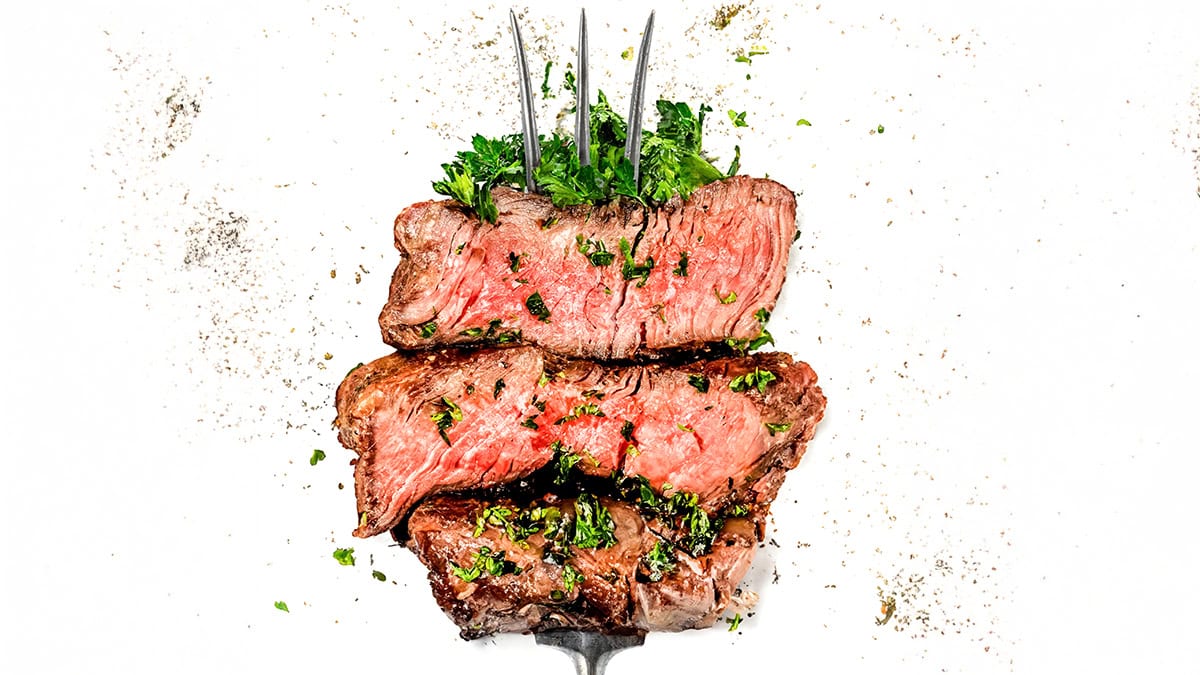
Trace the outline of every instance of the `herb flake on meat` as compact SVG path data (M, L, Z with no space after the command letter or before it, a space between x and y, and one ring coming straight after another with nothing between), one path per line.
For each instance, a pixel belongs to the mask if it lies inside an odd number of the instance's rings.
M623 236L619 241L619 250L624 258L624 262L622 266L622 277L627 281L638 279L637 287L643 287L648 280L649 275L656 265L653 257L647 257L644 263L638 265L635 261L632 254L632 249L628 241Z
M526 307L530 314L539 320L545 323L550 323L550 311L546 306L539 292L535 292L527 298L525 302Z
M571 544L581 548L608 548L616 543L615 532L615 525L607 509L601 505L596 497L587 493L581 493L575 503L575 529Z
M433 337L437 330L437 326L436 319L432 319L420 325L419 326L421 338L428 339Z
M707 393L709 390L709 378L703 374L690 374L688 377L688 383L701 393Z
M760 393L765 394L766 388L769 384L777 379L774 373L756 367L753 371L746 373L735 378L730 382L729 387L733 392L742 392L757 388Z
M688 271L689 257L687 252L685 251L680 253L679 261L676 267L672 270L673 275L686 278L688 275Z
M523 570L511 561L506 560L506 554L503 550L494 552L488 547L484 546L477 552L472 554L472 567L465 568L450 562L452 572L462 580L468 582L473 582L485 575L495 577L503 576L505 574L518 574Z
M615 258L615 254L607 250L603 240L587 239L582 234L576 235L576 244L577 250L587 258L592 266L603 267L611 265Z
M660 581L666 576L674 572L676 567L676 558L672 549L669 545L664 545L664 541L658 540L654 545L641 559L642 563L646 566L648 578L654 582Z
M454 423L462 421L463 415L461 408L447 397L442 397L439 403L439 409L434 412L431 416L432 421L434 422L443 441L449 446L451 443L447 431Z

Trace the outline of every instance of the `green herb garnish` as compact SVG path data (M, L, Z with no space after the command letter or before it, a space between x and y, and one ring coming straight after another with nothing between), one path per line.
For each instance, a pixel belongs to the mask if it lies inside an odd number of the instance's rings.
M319 449L314 449L309 461L311 466L315 466L319 462L326 459L326 453Z
M729 387L733 392L743 392L753 388L757 388L759 392L765 394L766 388L768 384L778 379L772 372L755 367L753 371L739 376L735 378L730 382Z
M520 270L521 259L526 255L523 253L519 255L513 252L508 253L509 268L512 273L516 273Z
M377 570L372 570L372 577L377 580L381 582L386 582L387 579L385 574Z
M283 601L276 601L273 606L278 610L285 612L290 613L287 603Z
M627 420L623 422L621 430L621 436L627 441L633 442L634 425L632 421Z
M643 130L640 184L634 183L632 165L624 156L625 121L613 110L602 90L591 110L592 165L580 166L573 139L559 132L541 138L541 163L535 170L535 181L557 206L602 203L623 195L649 206L659 205L676 195L686 198L699 187L725 177L703 154L701 140L704 117L712 108L702 104L696 113L685 103L656 102L660 118L655 131ZM524 189L523 152L521 135L513 134L492 139L477 135L472 140L472 150L458 152L453 162L441 165L446 178L433 183L435 192L454 198L489 222L496 222L499 214L490 192L496 186ZM574 74L568 69L564 76L564 87L572 93L575 88ZM549 95L548 71L543 86L543 95Z
M541 91L543 99L554 98L555 96L550 87L549 83L553 61L547 61L545 68L543 81L541 85Z
M584 575L569 564L564 564L562 574L563 585L564 589L567 594L573 592L578 583L583 582Z
M536 421L536 415L526 418L521 424L522 427L529 428L535 430L540 428Z
M447 397L442 397L440 401L439 408L431 416L432 421L436 424L439 434L447 446L452 444L446 431L455 423L463 420L463 414L461 408Z
M745 119L747 111L737 112L733 110L729 110L728 115L735 128L736 127L747 127L749 126Z
M807 119L801 118L796 123L797 126L807 126L811 127L812 125Z
M607 251L606 247L602 240L586 239L583 234L576 235L577 250L587 258L592 266L605 267L611 265L615 258L615 254L611 252Z
M788 431L791 427L793 423L779 423L765 422L764 425L768 430L771 436L775 436L776 434Z
M560 441L555 441L550 445L554 455L552 463L554 467L554 473L553 482L558 485L565 484L570 478L571 473L575 466L582 460L582 456L577 454L573 453L571 448Z
M332 556L340 565L347 566L351 566L355 565L354 548L338 548L333 552Z
M498 400L502 392L506 385L505 381L502 379L498 379L495 383L493 391L493 396L495 400Z
M507 574L519 574L522 570L514 562L506 560L506 553L502 551L493 552L489 547L483 546L480 550L472 555L472 565L468 569L451 562L450 564L453 573L465 582L473 582L484 575L498 577Z
M730 291L727 295L723 296L714 286L714 292L721 305L734 303L737 299L736 292Z
M651 257L647 257L644 263L638 265L635 261L632 254L632 249L628 241L623 236L619 241L619 248L624 260L622 267L622 277L627 281L638 279L637 287L643 287L648 280L649 275L655 266L655 260Z
M574 421L585 415L589 415L597 417L606 417L605 413L594 403L587 403L577 405L570 410L568 414L555 422L555 425L561 425L568 422Z
M680 252L679 262L672 272L675 276L684 277L688 277L688 266L689 260L687 251Z
M571 544L583 548L608 548L615 544L615 526L608 511L594 496L587 493L581 493L575 503L575 529Z
M655 542L651 550L641 557L642 563L647 567L649 579L654 582L660 581L666 576L674 572L676 565L676 558L670 546L660 540Z
M429 339L436 333L437 329L436 319L432 319L419 325L420 334L423 339Z
M525 304L531 315L543 322L550 323L550 311L546 306L539 292L535 292L526 299Z
M728 630L730 632L736 631L739 627L742 620L740 613L736 613L732 619L726 618L725 620L730 626Z
M709 389L709 378L702 374L690 374L688 377L688 383L695 388L701 393L707 393Z

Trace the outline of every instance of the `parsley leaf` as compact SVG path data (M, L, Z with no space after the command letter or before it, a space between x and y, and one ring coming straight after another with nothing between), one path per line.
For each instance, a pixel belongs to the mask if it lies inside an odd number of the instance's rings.
M791 427L793 423L782 423L764 422L764 425L768 430L771 436L775 436L778 433L787 432Z
M506 554L503 550L494 552L488 547L483 545L478 552L472 554L472 565L468 569L451 562L450 566L454 575L467 582L473 582L485 575L497 577L507 574L518 574L523 570L511 561L506 560Z
M695 388L701 393L707 393L709 389L709 378L702 374L692 374L688 375L688 383Z
M812 126L810 122L806 119L804 118L800 118L796 123L797 126L807 126L811 127Z
M651 581L656 582L660 581L666 576L674 572L676 565L676 558L673 551L669 545L664 546L664 542L660 540L655 542L651 550L642 556L641 560L648 570L648 576Z
M550 323L550 311L546 306L539 292L535 292L527 298L525 302L526 307L530 314L544 323Z
M655 266L655 260L651 257L647 257L645 262L639 265L634 260L631 247L628 241L623 236L619 241L619 248L624 260L622 267L622 277L627 281L638 279L637 287L643 287L648 280L649 274Z
M278 610L285 612L290 613L287 603L283 601L276 601L273 606Z
M434 336L437 330L436 319L432 319L427 322L419 325L421 338L428 339Z
M443 441L449 446L452 444L446 431L455 423L463 420L463 414L461 408L447 397L442 397L440 401L439 408L431 415L431 419L435 424Z
M326 453L319 449L314 449L309 461L311 466L315 466L319 462L326 459Z
M497 400L499 399L502 392L506 385L505 381L502 379L497 379L494 386L493 395L494 399Z
M545 67L544 79L541 85L541 91L543 99L554 98L555 96L550 87L549 83L553 61L548 60Z
M553 462L554 470L553 482L557 485L565 484L570 478L571 473L574 467L582 460L582 456L573 453L571 448L560 441L554 441L551 446L554 456Z
M347 566L354 566L356 561L354 555L354 548L338 548L333 552L332 556L340 565Z
M730 632L736 631L739 627L742 620L740 613L736 613L732 619L726 618L725 620L730 626L728 630Z
M730 382L729 387L733 392L743 392L752 389L757 388L759 392L765 394L766 386L778 378L772 372L755 367L753 371L736 377Z
M386 582L387 578L385 574L377 570L372 570L372 577L377 580L381 582Z
M714 286L714 292L721 305L731 304L737 300L736 292L730 291L727 295L723 296Z
M576 585L584 579L584 575L569 564L564 564L562 574L563 585L565 592L569 594L574 591Z
M594 403L578 404L570 410L568 414L555 422L555 425L561 425L568 422L574 421L585 415L589 415L597 417L606 417L605 413Z
M607 509L594 496L587 493L581 493L575 503L575 531L571 541L575 546L583 548L608 548L616 543L615 534L615 525Z
M687 252L683 250L680 254L678 265L673 270L673 275L681 277L688 277L688 267L689 261Z
M606 250L605 243L601 240L586 239L582 234L578 234L576 238L577 250L587 258L592 266L605 267L611 265L615 258L615 254Z
M737 112L733 110L729 110L728 115L735 128L736 127L747 127L749 126L745 118L748 111Z

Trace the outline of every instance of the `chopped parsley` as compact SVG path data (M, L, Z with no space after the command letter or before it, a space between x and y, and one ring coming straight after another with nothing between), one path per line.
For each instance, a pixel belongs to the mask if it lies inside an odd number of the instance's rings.
M878 125L876 130L874 131L878 134L882 134L886 131L883 125Z
M722 296L715 286L714 288L714 292L721 305L731 304L737 300L736 292L731 290L727 295Z
M338 548L333 552L332 556L340 565L347 566L354 566L356 561L354 555L354 548Z
M573 592L578 583L582 582L584 578L583 574L567 563L563 565L562 577L564 590L568 594Z
M776 434L788 431L791 427L793 423L781 423L765 422L764 425L768 430L771 436L775 436Z
M506 385L505 381L502 379L497 379L494 386L493 392L493 396L495 400L499 399L502 392Z
M555 425L561 425L568 422L574 421L585 415L589 415L597 417L606 417L605 413L594 403L587 403L577 405L570 410L568 414L555 422Z
M749 506L745 504L734 504L725 509L724 514L730 517L742 517L749 514L750 510Z
M525 302L526 307L530 314L541 321L546 323L550 323L550 311L546 306L539 292L535 292L527 298Z
M681 431L688 433L695 433L695 430L691 426L680 423L676 423L676 427Z
M531 536L539 532L548 532L556 527L561 515L559 509L552 507L540 507L522 510L500 505L494 505L486 508L476 516L476 527L472 535L478 538L489 525L503 530L510 540L524 547L529 545L525 541Z
M521 424L522 427L529 428L535 430L540 428L536 421L536 414L525 419Z
M433 337L437 330L436 318L419 325L421 338L428 339Z
M372 577L377 580L381 582L386 582L387 578L385 574L377 570L372 570Z
M509 268L512 273L516 273L519 271L521 263L521 259L525 257L524 253L519 255L513 252L508 253Z
M577 547L586 548L608 548L615 544L615 525L607 509L594 496L587 493L581 493L575 503L575 529L571 543Z
M637 287L643 287L648 280L649 275L655 266L655 262L653 257L647 257L644 263L638 265L635 261L632 254L632 249L628 241L623 236L619 241L619 248L624 260L622 267L622 277L627 281L638 279Z
M688 277L688 269L689 257L687 252L684 251L680 253L679 261L676 267L672 270L673 275L681 277Z
M554 470L554 475L553 482L558 485L565 484L570 478L571 473L574 468L582 459L582 455L574 454L571 448L560 441L554 441L551 446L554 456L553 462Z
M521 341L522 335L520 330L499 331L502 327L502 319L497 319L490 320L487 327L474 327L463 330L459 334L463 336L475 338L481 338L484 343L505 344Z
M442 439L448 445L452 444L446 431L455 423L463 420L463 414L461 408L447 397L442 397L439 404L439 409L434 412L431 416L432 421L434 422Z
M755 47L751 47L748 51L743 53L739 50L735 58L735 62L740 63L745 63L752 66L752 60L754 56L765 55L769 53L765 47Z
M543 99L554 98L555 96L549 84L552 66L553 66L553 61L548 60L545 67L544 78L541 87L541 91Z
M737 112L733 110L729 110L728 115L735 128L736 127L747 127L749 126L745 119L747 111Z
M620 432L622 437L627 441L633 442L634 425L632 421L627 420L624 421Z
M695 557L708 553L724 522L722 517L710 517L700 505L697 494L679 490L667 497L655 490L644 476L625 477L616 478L616 495L622 499L634 502L645 517L661 519L672 528L686 532L675 544ZM673 488L664 482L661 490L665 493Z
M581 234L576 235L576 244L577 250L587 258L592 266L606 267L612 264L615 258L615 254L607 250L603 240L587 239Z
M811 127L812 126L810 122L806 119L802 118L798 120L797 119L796 126L807 126Z
M319 449L314 449L309 461L311 466L315 466L319 462L326 459L326 453Z
M741 613L736 613L732 619L726 618L725 620L730 626L728 630L730 632L736 631L739 627L742 621Z
M760 332L755 338L726 338L724 343L740 354L744 354L762 347L767 344L775 344L772 336L766 328L766 324L770 317L770 311L765 308L759 308L753 315L755 319L759 321L760 325Z
M288 613L290 613L287 603L283 601L276 601L273 606L278 610Z
M523 570L511 561L506 560L506 553L502 551L493 552L489 547L483 546L480 550L472 555L472 567L465 568L451 562L452 572L462 580L468 582L474 582L483 575L498 577L507 574L518 574Z
M642 556L641 560L647 569L649 579L654 582L661 581L664 577L673 573L676 567L676 558L672 549L669 545L664 545L663 541L659 540L655 543L651 550Z
M729 387L733 392L743 392L755 388L761 393L765 393L767 386L778 378L772 372L755 367L753 371L736 377L730 382Z
M734 150L734 157L727 172L728 177L736 175L740 169L741 154L740 145L735 145Z
M695 388L701 393L708 393L710 381L708 377L702 374L690 374L688 377L688 383Z

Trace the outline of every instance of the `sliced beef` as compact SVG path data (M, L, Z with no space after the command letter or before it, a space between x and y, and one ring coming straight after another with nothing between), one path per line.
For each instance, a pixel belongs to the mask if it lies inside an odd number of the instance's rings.
M823 413L825 401L811 367L780 352L699 361L687 364L611 365L552 357L533 347L465 352L455 349L389 355L350 372L337 394L339 440L358 454L355 475L360 523L355 535L367 537L397 526L420 500L433 493L490 487L515 481L563 458L574 461L574 470L600 477L616 474L641 477L657 490L667 482L673 490L694 493L703 507L714 512L734 503L765 503L774 498L783 472L795 466Z
M615 634L711 627L730 604L735 588L749 568L759 538L757 525L749 518L727 519L708 552L697 556L671 546L633 506L609 499L598 500L611 517L615 542L607 548L569 545L563 548L554 543L554 537L542 529L517 542L505 529L486 522L484 511L496 501L456 497L435 497L424 502L411 514L408 545L429 569L429 578L437 601L467 640L499 632L531 632L567 628ZM527 506L500 501L514 511L553 507L568 520L574 512L575 500L551 498ZM657 545L674 559L673 567L654 579L643 560ZM480 554L505 562L498 575L483 573L469 581L462 572L476 566Z
M735 176L700 188L685 202L676 197L658 210L648 211L627 202L556 209L547 197L498 188L492 193L500 214L498 224L486 224L453 201L422 202L405 209L395 222L395 242L401 256L380 321L384 341L400 349L422 349L439 345L496 342L525 342L564 356L606 359L693 349L729 338L752 339L760 333L759 309L772 310L783 282L789 248L795 232L795 199L791 191L774 181ZM622 240L629 248L628 260L622 251Z

